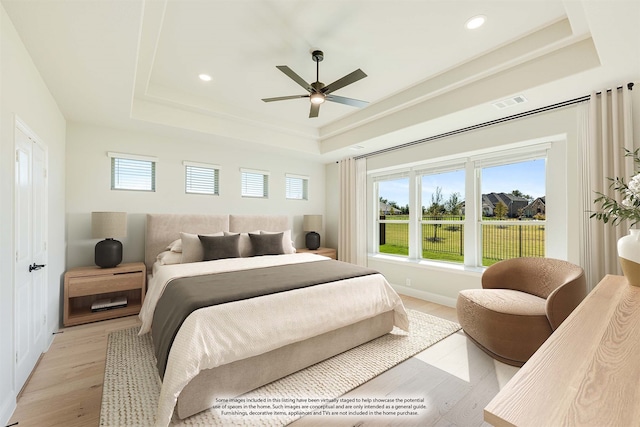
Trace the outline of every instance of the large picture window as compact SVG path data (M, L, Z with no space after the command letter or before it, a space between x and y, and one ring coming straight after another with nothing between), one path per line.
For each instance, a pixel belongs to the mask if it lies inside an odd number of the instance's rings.
M379 203L379 211L376 220L377 251L381 253L431 261L462 264L474 267L491 265L503 259L529 256L544 257L546 252L546 155L548 144L461 160L417 166L394 175L374 176L375 196Z

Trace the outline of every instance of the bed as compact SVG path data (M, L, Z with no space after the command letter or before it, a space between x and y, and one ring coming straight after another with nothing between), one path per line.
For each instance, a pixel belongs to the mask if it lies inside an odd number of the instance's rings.
M348 274L337 280L325 278L316 283L261 295L200 308L187 315L171 339L166 359L160 368L162 357L157 357L162 386L157 415L157 425L168 425L172 417L185 418L213 406L218 398L235 397L390 332L396 326L408 330L408 320L401 300L381 274L357 270L357 274ZM218 215L148 214L145 238L145 262L149 272L147 293L140 315L142 322L140 334L152 333L157 350L172 323L164 313L172 310L176 297L171 293L177 288L195 289L210 286L208 281L251 280L246 283L268 282L267 286L285 286L287 282L296 282L295 275L322 276L326 270L360 268L309 253L294 253L288 216L252 215ZM219 236L237 236L239 257L198 262L179 262L176 253L177 249L183 250L179 258L188 261L203 255L193 254L193 235L212 235L216 242L233 239ZM282 239L282 249L278 255L251 256L252 247L260 252L260 241ZM256 234L272 235L259 239ZM236 286L227 286L237 293Z

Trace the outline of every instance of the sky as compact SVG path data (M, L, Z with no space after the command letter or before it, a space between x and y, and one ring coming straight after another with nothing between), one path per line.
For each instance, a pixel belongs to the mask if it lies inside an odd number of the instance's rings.
M514 190L520 190L523 194L532 196L534 199L545 195L545 159L534 160L492 167L482 169L481 188L482 194L503 192L510 193ZM449 199L450 195L455 192L460 193L460 200L464 200L464 170L431 175L422 177L422 205L428 207L431 203L431 198L437 186L441 188L443 202ZM408 205L409 195L409 182L408 178L396 180L379 182L379 192L380 196L390 201L394 201L400 206Z

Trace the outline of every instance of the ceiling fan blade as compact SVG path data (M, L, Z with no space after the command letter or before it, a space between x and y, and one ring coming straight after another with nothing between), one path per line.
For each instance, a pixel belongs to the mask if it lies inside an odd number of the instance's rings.
M309 115L309 118L314 118L318 117L320 106L322 104L313 104L312 102Z
M328 94L336 90L346 86L355 82L367 76L361 69L358 69L353 72L326 86L322 90L323 93Z
M262 99L262 101L267 102L295 99L302 98L309 98L309 95L293 95L291 96L286 96L280 97L268 98Z
M287 66L276 66L276 69L277 68L297 83L302 87L309 92L313 92L314 90L308 83L292 70Z
M333 95L327 95L325 99L329 101L335 102L360 108L363 108L369 104L369 102L355 99Z

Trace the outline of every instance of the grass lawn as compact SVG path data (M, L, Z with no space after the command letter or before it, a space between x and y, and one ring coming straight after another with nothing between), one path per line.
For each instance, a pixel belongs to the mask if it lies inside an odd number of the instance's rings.
M488 266L505 259L527 256L544 256L545 226L529 224L518 225L484 224L483 229L483 265ZM464 258L463 251L463 225L454 225L446 224L437 226L433 224L422 224L422 258L434 260L462 263ZM408 224L384 223L385 233L385 244L380 245L380 253L408 256ZM392 218L398 221L409 217L397 215Z

